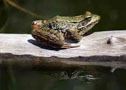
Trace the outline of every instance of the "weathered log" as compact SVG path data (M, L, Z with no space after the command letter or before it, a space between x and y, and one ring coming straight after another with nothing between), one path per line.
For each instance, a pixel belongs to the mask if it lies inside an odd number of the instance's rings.
M56 68L60 69L69 68L80 68L84 66L102 66L116 68L126 68L126 31L106 31L102 32L96 32L90 35L83 37L83 39L78 43L77 44L81 46L76 48L62 49L56 50L41 46L34 40L30 34L0 34L0 65L4 65L9 64L17 66L21 66L32 67L37 66L45 68Z

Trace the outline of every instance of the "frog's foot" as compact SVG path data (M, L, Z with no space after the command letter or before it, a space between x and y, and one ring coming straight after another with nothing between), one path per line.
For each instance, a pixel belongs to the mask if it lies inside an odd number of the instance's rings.
M70 45L69 43L65 43L64 40L63 34L58 31L51 29L51 30L48 28L43 28L41 29L36 29L32 30L32 35L36 40L38 42L42 45L47 47L56 48L69 48L78 47L76 46Z
M77 45L73 44L75 45L71 44L65 42L62 47L63 48L75 48L80 46L78 45Z

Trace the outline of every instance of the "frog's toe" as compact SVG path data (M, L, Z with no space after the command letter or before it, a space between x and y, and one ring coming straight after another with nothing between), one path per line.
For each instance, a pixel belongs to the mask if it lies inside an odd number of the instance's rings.
M77 45L73 44L67 43L64 43L62 47L63 48L75 48L80 46L76 44Z

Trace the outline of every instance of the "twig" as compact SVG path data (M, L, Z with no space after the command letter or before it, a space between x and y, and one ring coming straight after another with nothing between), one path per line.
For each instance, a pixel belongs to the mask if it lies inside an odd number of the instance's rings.
M14 2L10 0L6 0L7 3L12 6L18 9L19 10L29 14L32 16L42 19L42 16L30 11L30 10L24 8ZM43 16L43 18L44 18L44 17Z

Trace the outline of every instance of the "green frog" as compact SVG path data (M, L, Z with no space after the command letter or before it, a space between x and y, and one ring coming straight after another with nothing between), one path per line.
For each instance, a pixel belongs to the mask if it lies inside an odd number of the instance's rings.
M100 18L100 16L87 11L85 14L76 16L56 16L50 19L46 20L37 20L32 22L32 30L33 28L31 35L32 33L32 35L41 45L53 48L69 48L78 47L78 45L72 45L71 43L67 42L69 40L79 42L83 36L84 36L87 31L88 31L99 22Z

